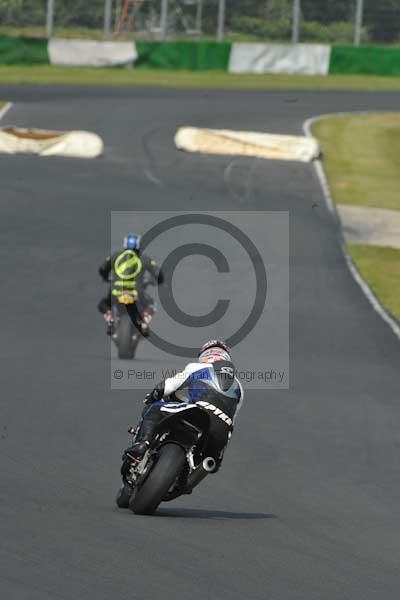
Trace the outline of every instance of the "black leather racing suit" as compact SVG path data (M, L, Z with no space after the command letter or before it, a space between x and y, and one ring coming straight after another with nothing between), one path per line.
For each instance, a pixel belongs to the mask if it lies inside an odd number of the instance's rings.
M99 273L104 281L110 281L111 285L106 296L101 299L98 305L98 310L103 314L107 312L111 307L113 296L118 296L122 290L129 291L133 289L137 290L139 294L139 300L142 310L146 310L152 313L154 304L151 296L145 292L144 283L146 275L149 275L151 281L159 285L164 284L164 277L162 271L157 266L156 262L145 254L139 253L133 250L122 250L107 257L105 261L99 266Z
M168 400L174 402L201 402L203 407L208 413L210 417L210 429L205 452L207 456L211 456L216 460L218 469L222 461L223 453L232 433L235 418L242 403L244 394L243 389L239 381L235 376L235 370L233 364L227 361L218 361L212 364L206 363L189 363L182 372L159 383L148 396L147 404L142 414L142 419L133 447L125 451L121 472L123 479L130 465L129 455L135 455L137 446L145 451L145 444L151 441L157 426L168 413L163 412L163 402Z

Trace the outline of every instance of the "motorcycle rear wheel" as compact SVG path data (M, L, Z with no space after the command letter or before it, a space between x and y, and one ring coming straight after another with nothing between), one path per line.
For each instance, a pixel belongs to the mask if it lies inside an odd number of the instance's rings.
M125 307L121 308L121 312L116 333L116 340L118 351L118 355L119 359L128 359L130 360L134 358L139 339L134 340L135 333L135 329L130 317Z

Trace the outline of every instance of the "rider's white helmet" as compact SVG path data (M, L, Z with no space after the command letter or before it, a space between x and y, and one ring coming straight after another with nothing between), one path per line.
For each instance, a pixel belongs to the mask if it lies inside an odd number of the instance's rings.
M224 341L218 340L210 340L203 345L199 352L198 359L199 362L210 363L221 361L227 361L231 362L231 351L228 345Z

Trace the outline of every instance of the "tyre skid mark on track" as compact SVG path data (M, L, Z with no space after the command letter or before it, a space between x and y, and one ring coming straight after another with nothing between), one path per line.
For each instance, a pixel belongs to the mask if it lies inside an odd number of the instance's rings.
M146 132L142 137L142 145L144 153L148 161L148 168L144 169L144 173L147 179L151 182L158 186L163 186L162 180L158 178L155 174L153 170L157 170L157 163L153 153L150 148L150 140L153 135L158 132L160 128L159 127Z
M144 174L149 181L159 187L162 187L167 184L159 177L159 165L155 156L155 154L151 147L151 138L162 130L162 126L153 128L142 136L142 147L148 162L148 167L143 170ZM182 157L179 156L168 165L168 168L172 168L182 161Z
M155 176L150 169L144 169L144 173L147 179L151 182L160 187L164 186L163 185L162 181Z
M256 158L252 159L248 169L244 190L242 193L238 192L234 189L235 185L231 178L234 168L241 163L244 159L248 159L250 157L234 157L224 169L223 178L224 182L232 199L242 205L251 203L252 185L254 176L261 159Z
M322 189L324 198L328 209L338 226L341 247L349 270L352 276L357 283L377 314L387 323L396 337L400 340L400 325L392 315L386 310L372 290L363 278L353 261L347 250L340 218L335 204L332 195L327 177L321 159L315 159L314 164L315 170ZM304 132L307 137L313 137L312 132L312 128L315 123L321 120L339 116L359 114L370 114L370 111L331 113L317 116L307 119L303 124L303 128Z

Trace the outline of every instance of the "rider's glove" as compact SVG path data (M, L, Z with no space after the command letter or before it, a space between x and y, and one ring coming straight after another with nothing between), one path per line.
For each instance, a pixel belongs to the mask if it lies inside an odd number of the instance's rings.
M152 393L147 393L143 402L145 405L149 405L153 403Z
M101 278L104 282L109 282L109 275L100 269L99 270L99 274Z
M161 382L149 393L145 396L144 404L149 405L155 402L161 401L164 395L164 382Z

